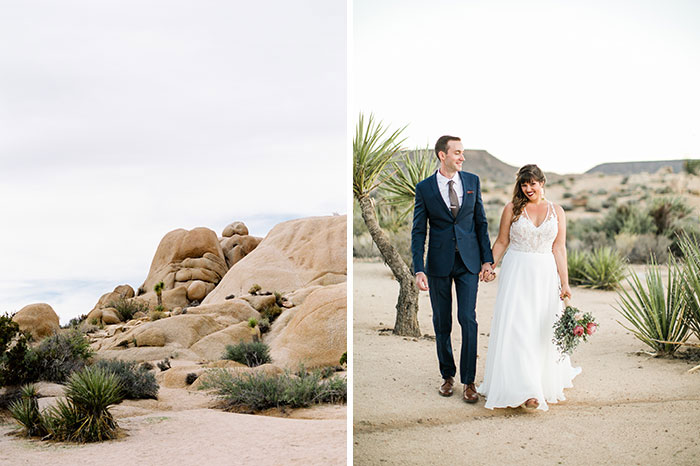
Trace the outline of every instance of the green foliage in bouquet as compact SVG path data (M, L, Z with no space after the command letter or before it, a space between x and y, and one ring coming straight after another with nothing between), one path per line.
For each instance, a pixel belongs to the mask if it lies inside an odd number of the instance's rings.
M577 308L567 305L560 318L554 325L554 336L553 341L562 355L567 354L571 355L581 341L587 341L587 337L593 334L597 329L598 325L590 312L583 313Z

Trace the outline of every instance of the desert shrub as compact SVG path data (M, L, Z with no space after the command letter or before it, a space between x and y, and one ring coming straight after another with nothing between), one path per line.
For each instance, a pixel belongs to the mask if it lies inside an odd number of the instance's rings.
M564 199L568 199L573 197L573 193L567 191L565 192L564 192L562 196Z
M35 385L29 384L21 387L20 392L20 399L11 403L8 408L12 416L21 427L21 433L26 436L44 436L48 433L43 415L39 412L38 401L38 394Z
M700 174L700 160L697 160L689 159L684 161L683 166L684 170L689 174L693 175L697 175Z
M260 313L261 317L268 320L271 324L282 312L282 309L276 304L271 304L263 309Z
M583 251L573 250L568 253L567 260L569 281L571 285L578 286L583 284L586 278L584 273L585 267L589 260L589 253Z
M619 286L619 282L624 278L626 262L624 258L620 255L618 251L607 247L595 249L591 254L585 264L583 272L585 279L581 286L597 289L611 290L615 289Z
M607 234L608 238L614 238L618 233L623 232L634 234L640 234L655 233L655 229L653 221L649 215L641 210L634 204L622 204L609 211L602 220L599 228Z
M138 312L143 312L144 314L148 314L149 308L148 304L142 300L121 298L111 302L107 305L117 310L123 321L127 321L133 319L134 314Z
M381 256L377 248L368 232L358 234L354 231L353 240L353 257L360 258L372 258Z
M74 328L65 332L57 333L42 340L38 347L28 352L25 362L30 371L30 381L41 380L59 383L64 383L73 372L81 370L93 354L88 340L80 330Z
M590 251L598 247L611 246L612 242L601 229L599 222L594 219L582 219L575 221L571 221L567 223L567 244L569 249L574 250Z
M616 249L631 263L647 263L652 255L657 262L663 264L667 262L669 250L672 241L666 237L650 234L641 235L626 233L619 233L615 238Z
M265 318L262 318L258 323L258 327L260 330L261 334L264 334L270 331L271 325L269 319Z
M281 374L270 375L259 372L239 375L234 375L225 370L214 370L209 372L201 388L206 389L215 389L222 400L226 410L241 412L257 412L267 409L284 407L299 408L321 403L345 403L347 399L347 383L345 379L340 377L334 377L324 380L320 371L307 372L302 370L296 374L291 374L288 370Z
M254 318L250 318L248 321L248 327L253 328L255 328L258 324L258 323L257 319Z
M118 425L109 411L110 406L118 403L122 400L119 381L115 374L101 368L87 367L82 370L74 373L69 379L66 390L66 400L60 399L55 406L48 409L45 415L46 427L52 439L63 441L92 442L115 438L118 430Z
M25 362L30 351L28 344L30 337L27 333L20 331L18 324L12 320L12 316L7 314L0 315L0 387L8 385L18 385L26 382L30 380L29 367Z
M251 286L251 287L248 291L248 293L252 295L256 295L261 289L261 287L259 284L255 284Z
M696 337L700 338L700 247L695 237L688 236L684 236L680 238L679 246L683 253L682 272L681 276L685 301L687 306L685 316L684 316L686 325L692 330Z
M672 355L680 345L662 342L679 342L684 341L690 331L684 320L684 298L682 292L682 281L681 272L675 260L670 258L669 269L666 290L664 287L659 266L652 260L646 270L645 278L646 288L633 270L627 281L631 289L631 293L624 289L618 291L619 300L615 309L627 320L629 326L619 323L631 332L641 341L652 348L659 355Z
M282 295L280 292L275 291L273 294L274 294L276 300L276 304L279 306L283 306L283 305L286 300Z
M171 368L171 366L169 358L166 357L164 360L157 363L157 367L162 371L165 371Z
M673 224L686 217L694 211L683 198L675 197L663 197L654 199L648 209L648 214L651 218L655 227L656 233L662 235L669 235L673 233Z
M270 361L269 346L262 342L244 342L242 341L235 345L227 345L224 354L222 358L235 361L246 365L250 367L254 367L271 362Z
M166 314L161 310L156 309L154 310L149 312L148 316L150 321L156 321L166 317Z
M99 360L92 366L114 374L120 383L122 396L126 399L157 399L158 390L159 388L154 375L142 365L137 365L136 361L124 361L114 359L110 360Z
M186 376L186 380L185 380L187 385L191 385L193 383L197 380L198 376L196 373L188 373Z
M342 365L347 364L347 352L344 352L339 361L339 364Z
M87 319L87 315L84 314L77 317L70 319L67 325L61 327L61 328L66 329L71 328L78 327Z

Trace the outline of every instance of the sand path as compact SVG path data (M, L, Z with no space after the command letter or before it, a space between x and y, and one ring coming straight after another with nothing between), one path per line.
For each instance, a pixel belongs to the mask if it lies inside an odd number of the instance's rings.
M610 305L615 303L616 293L573 288L575 306L593 312L602 326L591 341L579 348L572 358L573 365L584 368L571 389L565 390L566 401L551 405L548 412L532 412L521 409L486 410L482 399L477 405L466 405L459 396L444 398L436 394L440 379L433 341L427 338L411 339L395 336L380 330L393 326L398 285L382 263L354 261L354 427L353 452L356 465L395 464L654 464L700 465L700 373L686 373L691 366L688 361L653 358L640 352L645 346L616 322L618 315ZM477 383L482 379L497 282L480 286L477 308L480 336ZM433 335L428 293L421 293L419 319L422 333ZM453 328L453 346L460 347L459 335Z
M153 400L125 401L111 409L127 436L111 441L86 445L44 442L6 435L17 426L8 419L0 419L0 465L14 465L71 466L79 464L124 465L132 464L150 465L296 465L330 465L345 464L347 456L347 406L329 405L293 411L288 418L228 413L207 407L212 406L213 398L201 392L190 392L184 389L160 388L158 401Z

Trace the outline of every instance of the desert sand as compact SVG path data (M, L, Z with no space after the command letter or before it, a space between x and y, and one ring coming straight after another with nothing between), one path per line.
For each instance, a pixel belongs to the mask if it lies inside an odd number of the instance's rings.
M572 305L594 314L600 324L599 331L572 356L572 364L584 370L574 381L574 387L564 391L568 400L550 406L549 412L527 411L522 408L485 410L483 396L475 406L464 403L460 397L462 385L457 383L453 397L445 398L436 393L441 381L438 369L428 293L421 292L419 318L422 333L429 336L418 339L399 337L386 330L393 327L398 286L387 267L379 262L354 262L354 337L353 452L355 465L434 464L504 465L509 464L609 464L636 465L657 464L700 465L700 371L687 373L698 361L654 358L644 352L647 348L617 322L619 315L613 308L618 293L574 288ZM479 323L479 353L476 382L480 383L483 377L492 311L498 283L480 284L477 305L477 319ZM455 314L453 328L453 346L458 349L460 341Z
M160 388L158 400L126 400L111 409L124 433L119 439L93 444L80 444L47 442L8 435L17 425L12 419L0 417L0 465L43 465L72 466L78 464L122 465L129 464L156 465L280 465L333 465L346 463L346 405L328 405L293 411L284 417L239 414L213 409L214 399L202 392L190 392L184 389Z

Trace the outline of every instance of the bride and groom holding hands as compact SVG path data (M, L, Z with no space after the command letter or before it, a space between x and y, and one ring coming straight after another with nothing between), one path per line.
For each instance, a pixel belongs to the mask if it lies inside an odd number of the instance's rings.
M564 400L563 389L572 386L572 380L582 369L572 367L568 356L561 356L552 341L554 323L562 307L561 298L570 297L565 243L566 225L563 208L544 199L545 176L536 165L526 165L519 170L511 201L503 209L498 236L491 248L487 221L482 201L479 176L463 171L464 149L460 139L453 136L441 136L434 149L440 165L436 173L416 185L411 247L418 289L429 292L440 372L443 380L438 392L444 396L452 396L457 372L451 343L453 282L456 292L458 321L461 329L461 343L459 372L464 402L477 403L480 394L486 397L485 408L519 407L548 410L547 404ZM499 284L491 327L484 379L479 387L475 386L478 326L475 309L479 281L490 282L495 278L494 268L501 263ZM427 258L424 262L426 236L428 240Z

